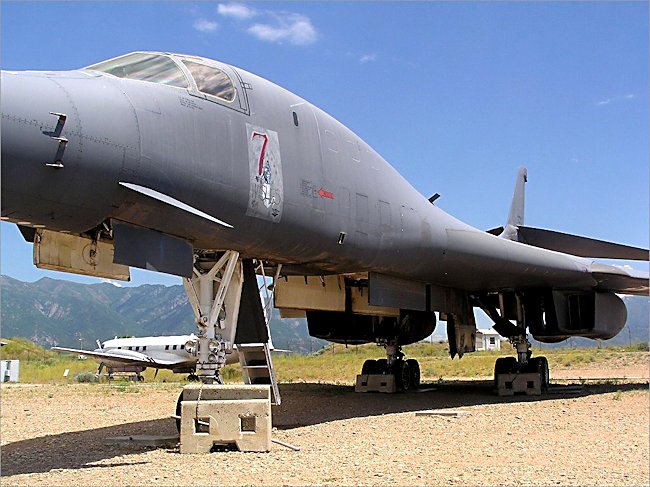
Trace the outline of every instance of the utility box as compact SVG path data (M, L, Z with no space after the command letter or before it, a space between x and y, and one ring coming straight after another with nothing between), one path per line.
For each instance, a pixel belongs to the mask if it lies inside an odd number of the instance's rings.
M0 363L0 382L19 382L19 360L2 360Z

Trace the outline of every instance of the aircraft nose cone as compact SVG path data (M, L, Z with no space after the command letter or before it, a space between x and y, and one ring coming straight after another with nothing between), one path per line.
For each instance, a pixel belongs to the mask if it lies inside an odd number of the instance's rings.
M123 94L99 77L79 71L46 73L36 72L12 72L2 71L0 80L2 105L2 165L2 219L23 220L57 230L84 231L96 226L109 216L113 205L117 204L119 176L127 160L137 159L139 151L138 129L133 110Z

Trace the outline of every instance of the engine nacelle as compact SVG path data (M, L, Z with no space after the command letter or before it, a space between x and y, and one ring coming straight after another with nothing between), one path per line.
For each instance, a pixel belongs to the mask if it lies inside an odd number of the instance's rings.
M623 328L627 319L627 309L622 299L612 293L594 292L547 291L526 293L524 300L524 311L526 323L529 327L531 333L536 340L549 343L558 342L571 337L582 337L606 340L616 336Z

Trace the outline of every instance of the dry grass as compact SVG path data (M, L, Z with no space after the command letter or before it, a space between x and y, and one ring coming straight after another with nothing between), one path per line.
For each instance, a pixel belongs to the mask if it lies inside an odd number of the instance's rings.
M276 354L273 359L279 381L284 383L301 382L352 384L365 359L385 357L383 348L371 344L359 346L348 346L333 344L312 355ZM97 365L93 359L79 360L71 354L58 354L44 349L25 339L12 339L11 343L0 350L0 358L20 359L20 381L24 383L42 383L61 384L75 382L77 375L86 372L96 373ZM495 360L501 356L514 355L511 346L505 342L500 352L477 352L464 355L462 359L449 360L446 343L428 342L403 347L407 357L417 358L420 364L422 377L424 381L434 381L443 378L468 377L492 377ZM648 364L647 346L636 345L631 347L613 347L570 349L543 349L536 354L547 356L551 369L587 366L600 366L605 367L621 365ZM187 377L165 370L147 369L143 374L147 383L184 382ZM224 381L235 383L242 379L237 365L230 365L223 370ZM65 369L69 369L68 377L64 377Z

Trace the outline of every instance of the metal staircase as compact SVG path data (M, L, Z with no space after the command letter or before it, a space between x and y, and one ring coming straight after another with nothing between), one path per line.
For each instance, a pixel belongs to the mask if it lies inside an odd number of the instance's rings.
M272 398L272 404L281 405L281 399L272 360L271 353L273 349L269 325L272 314L273 304L273 288L272 283L277 280L282 266L277 267L275 275L270 285L267 280L272 279L266 275L262 261L255 261L255 275L261 278L262 284L258 287L257 298L262 305L263 319L266 329L260 336L265 336L267 343L236 343L244 382L248 384L267 384L271 386Z
M266 384L271 385L272 401L273 405L279 405L281 401L278 385L273 366L270 347L268 343L261 343L259 344L239 344L237 347L243 377L245 384Z

